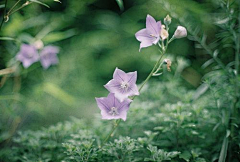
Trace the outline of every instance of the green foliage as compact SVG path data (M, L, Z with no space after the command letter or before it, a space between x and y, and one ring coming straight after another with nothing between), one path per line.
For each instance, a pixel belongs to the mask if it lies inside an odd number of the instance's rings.
M121 137L120 135L119 139L115 139L114 142L111 142L107 144L102 147L102 157L104 161L112 161L114 158L115 160L113 161L134 161L138 161L142 159L141 156L141 154L139 154L139 151L142 147L142 145L136 140L129 137Z
M98 149L93 147L94 146L93 143L94 143L96 138L95 138L93 134L86 130L82 130L84 131L80 131L76 134L71 134L71 136L72 138L65 143L62 143L63 147L67 150L65 152L67 155L68 156L64 159L67 161L75 161L80 162L93 161L97 161L98 151Z
M147 149L151 152L152 158L145 158L144 161L155 161L160 162L164 160L170 160L180 154L181 153L176 151L172 152L165 152L165 151L161 149L157 149L157 148L158 147L154 146L149 145Z

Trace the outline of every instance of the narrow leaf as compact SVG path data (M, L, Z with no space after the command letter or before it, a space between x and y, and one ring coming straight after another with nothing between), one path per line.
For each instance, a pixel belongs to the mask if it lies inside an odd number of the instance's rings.
M199 86L196 91L193 97L193 100L196 100L197 99L208 90L209 86L207 84L203 84Z
M0 40L6 40L15 41L15 38L7 37L0 37Z
M43 90L47 93L51 95L57 99L61 101L67 105L69 106L73 106L76 100L73 96L69 94L58 86L54 84L50 83L45 83L43 87Z
M50 8L48 5L40 1L36 0L28 0L31 2L37 3L44 6L48 8Z
M59 0L53 0L56 2L63 3Z
M121 11L125 10L124 9L123 1L121 0L116 0L117 3Z
M204 63L204 64L200 67L204 69L210 65L214 62L214 59L210 59Z
M223 141L221 150L218 162L225 162L226 156L227 156L228 142L228 138L224 137L224 140Z
M4 3L3 5L0 5L0 9L5 7Z

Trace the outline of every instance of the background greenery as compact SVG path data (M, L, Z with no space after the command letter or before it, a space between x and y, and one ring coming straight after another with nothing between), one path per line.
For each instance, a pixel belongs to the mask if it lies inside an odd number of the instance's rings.
M234 34L239 36L239 1L229 0L230 7L222 0L161 0L124 0L124 10L121 11L115 0L91 0L71 1L63 0L59 3L49 0L43 0L50 8L34 3L11 15L8 22L4 23L1 32L1 37L11 37L15 40L0 40L0 69L8 68L18 51L22 42L29 43L41 39L45 45L55 45L60 47L59 64L44 71L39 62L26 69L20 66L17 73L0 78L7 81L0 88L0 160L5 161L51 161L70 160L81 161L78 157L83 157L83 153L77 149L71 150L75 147L86 148L85 152L90 153L89 148L93 147L92 161L106 157L105 161L112 159L118 159L128 161L132 159L140 161L160 161L163 153L156 151L154 156L154 146L169 152L176 151L172 154L178 156L176 160L195 161L199 160L214 161L218 159L223 146L229 148L227 160L232 162L240 160L239 149L240 144L239 139L240 135L239 128L239 93L235 91L239 84L239 77L232 79L234 74L234 63L230 64L239 52ZM168 14L173 17L170 29L171 36L178 25L186 26L190 37L175 41L169 45L166 57L171 59L173 63L171 72L164 71L163 75L152 79L135 103L131 106L131 110L126 122L121 123L120 128L116 133L116 139L120 138L120 142L133 143L135 147L131 147L126 159L121 159L122 152L117 151L118 147L118 141L106 144L102 149L96 150L111 127L111 121L101 121L99 117L100 112L95 102L95 97L106 96L108 92L103 87L112 77L113 70L117 67L125 71L138 71L138 85L143 81L151 70L159 54L156 45L145 49L139 53L139 44L134 35L137 31L145 27L146 14L152 15L156 20L162 20ZM231 141L228 146L222 144L225 138L230 138L229 130L231 134ZM94 145L89 147L80 142L91 142L95 140ZM7 9L14 5L16 1L8 0ZM15 150L11 157L6 157L13 146ZM50 137L56 135L56 131L61 134L58 139ZM224 69L217 63L219 59L224 65ZM232 107L234 107L236 116L232 117ZM145 156L137 158L143 152L147 152ZM39 131L43 127L47 127L54 124L56 125ZM55 124L64 121L71 121L64 124ZM84 120L80 122L76 119L71 120L72 117ZM236 125L235 130L231 130L231 125ZM90 130L92 135L88 135L85 130ZM18 136L17 131L23 131L22 135ZM112 148L114 152L108 152L108 147ZM88 137L80 139L79 134ZM0 8L2 17L4 8ZM231 17L232 22L225 19ZM77 147L75 141L80 141ZM56 153L60 157L53 157ZM29 155L31 149L35 150ZM125 136L131 137L132 141ZM21 1L19 6L25 2ZM4 4L3 0L0 5Z

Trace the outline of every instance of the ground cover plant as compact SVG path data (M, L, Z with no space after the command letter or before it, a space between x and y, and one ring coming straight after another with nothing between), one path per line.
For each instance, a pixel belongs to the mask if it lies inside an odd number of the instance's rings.
M19 0L13 1L5 0L0 6L1 16L0 33L0 74L1 78L0 87L0 161L135 161L173 161L202 162L206 161L231 162L240 161L240 142L239 119L240 98L239 89L240 80L239 73L239 51L240 41L239 12L240 2L233 0L206 0L202 2L191 0L172 0L168 1L160 0L139 1L105 0L76 1L30 0L25 1Z

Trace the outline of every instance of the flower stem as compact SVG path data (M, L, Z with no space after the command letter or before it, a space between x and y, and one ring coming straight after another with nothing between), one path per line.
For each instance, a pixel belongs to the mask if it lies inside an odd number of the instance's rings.
M0 76L10 74L15 72L15 69L13 68L8 68L0 70Z
M163 56L165 52L163 52L158 60L150 73L147 77L142 84L139 89L139 93L141 90L148 81L152 76L159 64L160 63ZM134 97L133 100L135 97L134 95Z
M121 119L117 119L119 120L116 120L116 122L113 127L113 128L109 134L108 135L103 142L103 144L107 142L110 137L114 135L113 134L116 129L120 123L121 121Z

